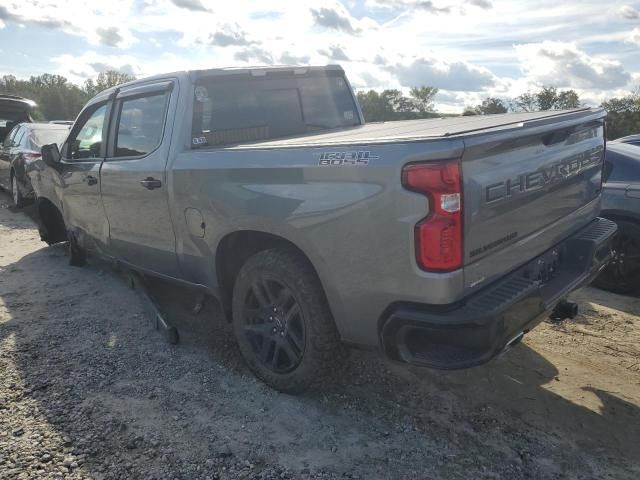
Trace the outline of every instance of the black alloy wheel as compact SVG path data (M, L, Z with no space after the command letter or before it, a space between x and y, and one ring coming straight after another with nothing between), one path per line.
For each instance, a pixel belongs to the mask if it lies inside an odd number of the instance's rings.
M280 281L273 278L261 276L253 282L245 297L245 307L243 312L244 322L243 329L251 345L256 356L263 366L277 373L286 373L296 368L300 363L304 354L305 342L305 328L300 307L291 289Z
M627 221L622 220L617 222L618 228L613 244L613 257L609 264L594 281L594 285L613 292L624 294L640 288L640 225Z

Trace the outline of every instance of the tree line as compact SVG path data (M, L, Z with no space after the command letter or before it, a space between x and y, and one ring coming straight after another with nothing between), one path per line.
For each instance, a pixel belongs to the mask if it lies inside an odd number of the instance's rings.
M31 77L27 80L22 80L10 75L0 76L0 94L10 94L33 99L38 105L33 114L36 120L73 120L88 100L103 90L134 79L131 75L115 71L101 72L96 78L87 79L82 86L75 85L62 75L45 74ZM367 122L429 118L443 115L436 112L434 104L438 89L430 86L411 87L408 95L397 89L358 91L357 97ZM485 99L478 105L465 107L463 115L481 115L503 113L576 108L582 105L579 95L573 90L561 90L553 86L544 86L537 91L530 91L512 99L489 97ZM634 133L640 133L640 87L629 95L610 99L600 105L608 111L607 128L607 138L612 139Z
M434 102L439 89L429 86L411 88L407 97L400 90L390 89L379 92L373 90L357 92L357 96L366 121L387 121L437 117L442 115L435 111ZM530 91L512 99L493 97L486 98L478 105L465 107L462 115L482 115L512 112L526 112L546 110L559 110L577 108L584 106L575 90L561 90L553 86L543 86L537 91ZM635 133L640 133L640 87L627 96L609 99L600 105L608 111L607 124L607 139L613 139Z
M35 101L37 105L31 115L37 120L74 120L87 101L101 91L128 81L135 79L133 76L116 71L101 72L96 78L87 79L82 86L78 86L68 81L66 77L60 75L44 74L37 76L32 76L27 80L18 79L12 75L5 75L0 78L0 94L7 94L21 96Z

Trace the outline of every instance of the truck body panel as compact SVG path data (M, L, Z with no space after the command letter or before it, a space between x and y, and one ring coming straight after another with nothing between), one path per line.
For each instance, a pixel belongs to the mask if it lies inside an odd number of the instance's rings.
M287 92L304 78L323 75L323 69L290 69L222 70L171 74L134 82L103 93L86 108L112 101L114 110L98 158L87 161L88 168L64 159L56 168L41 165L31 174L38 196L58 206L69 229L77 229L79 237L97 237L100 251L145 272L202 287L221 297L221 279L217 268L219 248L225 238L238 232L263 232L290 242L308 258L318 275L343 342L373 347L382 346L382 327L394 305L427 305L440 310L460 305L589 225L597 218L600 202L604 111L589 109L364 124L356 102L352 108L342 96L336 109L345 125L322 131L304 112L286 124L298 130L305 121L309 131L280 138L261 138L279 130L268 123L271 107L261 91L249 97L261 123L224 129L223 119L212 119L206 108L225 110L228 98L202 87L240 76L248 86L262 78L286 78ZM416 263L416 224L430 215L434 207L428 196L406 189L402 183L404 166L445 160L460 162L462 175L463 266L448 272L425 271ZM143 155L115 159L121 106L128 90L135 91L130 98L160 95L154 89L161 89L167 100L160 144ZM63 172L67 169L94 172L99 169L100 185L93 195L101 199L101 212L76 212ZM353 95L341 69L326 68L333 95ZM277 97L291 111L293 96L280 92ZM150 190L144 182L151 179L159 184ZM88 215L94 215L91 228L86 228ZM584 264L581 279L591 271Z

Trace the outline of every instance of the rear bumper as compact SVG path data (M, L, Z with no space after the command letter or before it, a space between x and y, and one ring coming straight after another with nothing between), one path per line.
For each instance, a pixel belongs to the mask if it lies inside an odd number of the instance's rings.
M611 242L616 230L616 223L598 217L584 228L496 282L456 304L440 306L413 304L395 304L388 309L380 324L380 339L384 352L392 359L416 365L444 369L464 368L484 363L498 354L543 320L551 311L557 302L574 290L591 281L609 261L611 254Z

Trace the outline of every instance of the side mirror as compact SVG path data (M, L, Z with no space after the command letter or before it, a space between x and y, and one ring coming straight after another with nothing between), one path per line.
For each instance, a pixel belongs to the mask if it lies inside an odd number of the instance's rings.
M42 146L41 150L43 162L47 165L53 167L57 166L61 160L61 155L57 144L54 143Z

